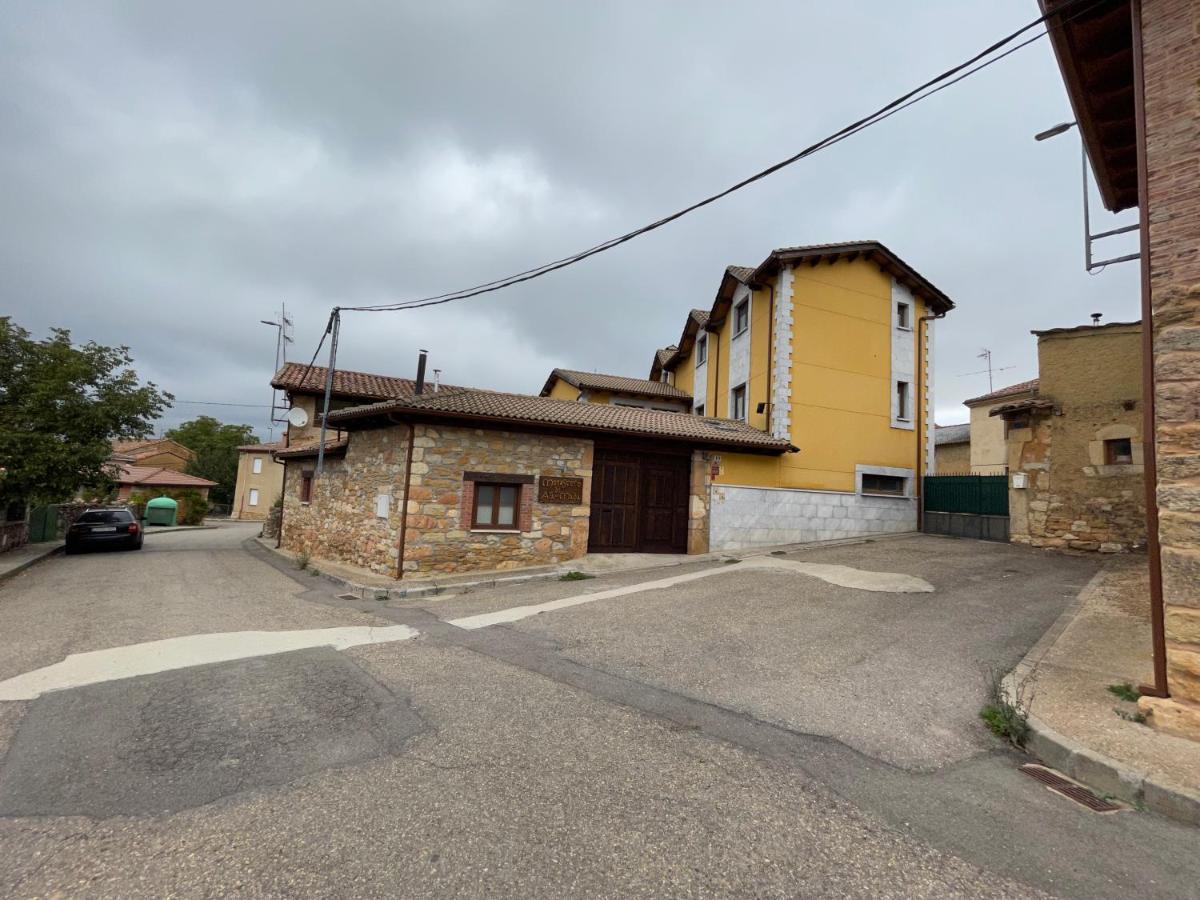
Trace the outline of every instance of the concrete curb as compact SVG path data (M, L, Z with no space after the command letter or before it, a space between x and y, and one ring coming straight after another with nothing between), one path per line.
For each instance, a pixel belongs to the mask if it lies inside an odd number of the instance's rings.
M655 571L704 562L718 563L727 559L744 559L790 552L875 542L910 537L920 532L907 532L898 534L876 535L778 546L720 553L699 554L686 560L632 569L617 569L592 573L568 562L547 571L534 571L520 574L441 584L420 584L404 588L396 588L360 584L342 576L322 571L320 577L332 583L345 587L361 599L390 600L417 599L430 596L449 595L465 589L496 588L538 581L556 580L571 571L584 572L593 578ZM274 546L274 539L255 537L256 541L266 549L291 562L293 558Z
M1200 826L1200 794L1134 770L1107 756L1057 732L1033 715L1027 717L1030 733L1025 746L1026 752L1041 762L1094 789L1143 810L1148 810L1189 825ZM1033 647L1005 678L1003 684L1011 693L1018 680L1036 672L1038 664L1057 641L1083 606L1083 598L1106 573L1103 568L1095 574Z
M0 583L5 581L28 569L34 565L52 556L62 552L65 546L61 541L50 546L42 553L25 560L21 563L13 567L0 572Z
M1103 794L1111 796L1141 809L1148 810L1189 825L1200 826L1200 794L1130 769L1120 763L1057 732L1031 715L1028 720L1031 731L1025 747L1027 752L1048 766L1057 770Z

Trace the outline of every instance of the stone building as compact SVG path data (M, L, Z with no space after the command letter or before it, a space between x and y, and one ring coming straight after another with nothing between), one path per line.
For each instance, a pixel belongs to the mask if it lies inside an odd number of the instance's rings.
M710 550L709 489L718 457L771 456L796 450L788 443L743 423L652 410L456 388L341 409L328 417L342 436L327 442L323 474L315 473L315 441L274 452L285 465L281 544L288 549L397 577L513 568L562 562L588 553L622 551L700 553Z
M1003 421L992 415L992 411L1000 406L1029 399L1036 395L1038 384L1037 378L996 390L964 401L970 412L971 443L969 473L979 475L1002 475L1007 473L1008 451Z
M1144 546L1146 536L1143 473L1143 438L1141 430L1141 329L1138 322L1037 331L1040 380L1032 396L995 407L991 414L1004 425L1008 451L1010 539L1035 546L1116 552Z
M967 474L971 472L971 425L968 423L948 426L936 426L934 438L935 446L935 461L934 474Z
M1149 364L1143 408L1156 452L1147 455L1150 573L1155 682L1139 703L1154 727L1200 740L1200 277L1200 26L1196 0L1132 0L1128 3L1101 3L1082 9L1067 0L1039 0L1048 15L1047 28L1101 198L1111 212L1138 207L1145 355Z

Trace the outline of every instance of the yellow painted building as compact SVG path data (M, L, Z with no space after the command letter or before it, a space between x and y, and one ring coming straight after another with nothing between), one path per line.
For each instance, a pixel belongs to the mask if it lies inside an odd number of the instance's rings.
M554 368L539 395L554 399L643 408L667 412L691 412L691 398L688 393L662 381Z
M691 395L695 414L741 420L793 443L800 452L771 457L726 453L714 460L714 549L915 528L919 476L934 469L934 440L930 380L934 322L954 307L951 300L881 243L865 242L776 249L757 268L728 267L709 311L691 310L677 344L656 353L650 376ZM733 512L722 536L719 509L727 503Z

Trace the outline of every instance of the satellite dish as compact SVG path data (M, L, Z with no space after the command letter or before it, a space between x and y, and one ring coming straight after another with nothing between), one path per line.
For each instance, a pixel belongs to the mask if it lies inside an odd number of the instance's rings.
M306 426L310 420L307 411L300 407L291 407L286 414L286 419L290 425L300 428Z

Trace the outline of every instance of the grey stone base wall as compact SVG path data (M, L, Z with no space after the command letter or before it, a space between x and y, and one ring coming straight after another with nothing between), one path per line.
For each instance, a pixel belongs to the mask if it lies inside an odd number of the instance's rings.
M710 547L712 551L751 549L755 547L916 531L917 525L916 500L905 497L884 497L838 492L713 485L710 507Z

